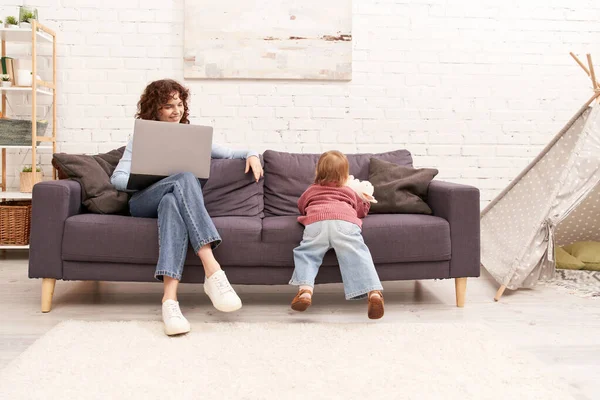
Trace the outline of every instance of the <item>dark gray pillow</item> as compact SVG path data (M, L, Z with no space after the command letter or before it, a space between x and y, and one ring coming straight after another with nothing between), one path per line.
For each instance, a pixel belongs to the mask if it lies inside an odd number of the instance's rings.
M313 181L314 183L316 164L321 154L312 154L290 153L268 150L263 153L265 174L264 191L264 216L298 215L297 200ZM412 156L407 150L396 150L390 152L375 154L370 153L358 154L347 154L350 167L350 173L356 178L362 180L368 179L369 173L369 164L372 157L412 167Z
M129 197L128 193L117 190L110 182L110 178L123 154L125 146L103 154L90 155L57 153L53 154L52 164L58 171L59 178L68 178L79 182L82 188L82 203L91 213L106 214L128 214L128 203Z
M211 164L210 176L203 188L206 209L211 217L232 216L263 217L264 199L263 200L264 188L264 180L262 177L257 184L254 178L254 176L251 172L244 174L246 160L236 159L212 159Z
M432 209L426 204L428 187L432 179L438 174L438 170L428 168L416 169L410 166L405 166L399 165L374 158L371 158L370 162L369 177L369 181L374 185L374 196L378 203L371 203L370 213L398 213L421 214L432 214Z

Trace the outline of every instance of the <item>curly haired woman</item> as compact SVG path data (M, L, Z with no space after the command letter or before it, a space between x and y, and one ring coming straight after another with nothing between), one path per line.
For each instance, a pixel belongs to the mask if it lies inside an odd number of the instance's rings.
M158 218L159 240L159 257L154 277L164 282L164 294L162 300L162 313L166 335L184 334L190 331L190 323L181 313L177 299L177 288L182 275L189 242L203 264L205 275L204 289L216 309L225 312L236 311L243 306L213 254L213 250L221 243L221 239L205 207L201 186L198 180L192 173L187 172L170 176L145 189L134 193L129 202L131 215L135 217ZM188 115L189 90L174 80L167 79L152 82L145 89L138 103L136 118L140 119L189 124ZM257 182L264 173L257 152L245 150L234 150L213 144L211 158L246 159L246 173L251 169ZM124 153L111 178L112 184L119 190L126 190L131 168L132 138L127 145Z

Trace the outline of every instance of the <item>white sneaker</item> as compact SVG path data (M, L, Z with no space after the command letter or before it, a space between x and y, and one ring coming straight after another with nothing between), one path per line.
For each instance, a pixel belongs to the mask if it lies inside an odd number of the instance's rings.
M186 318L182 314L178 302L170 299L165 301L162 305L162 313L164 325L164 331L168 336L186 333L190 331L190 324Z
M241 300L231 286L223 270L219 270L213 274L208 278L205 279L204 286L204 290L211 300L216 309L223 312L232 312L241 308L242 304Z

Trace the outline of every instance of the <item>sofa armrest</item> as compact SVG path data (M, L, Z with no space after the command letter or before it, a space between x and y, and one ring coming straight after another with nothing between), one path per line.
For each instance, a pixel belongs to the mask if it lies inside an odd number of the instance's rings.
M433 180L429 186L427 203L433 211L433 215L446 219L450 224L451 247L450 278L471 277L478 277L480 273L480 194L478 189L474 187L460 184Z
M64 228L66 219L81 212L81 197L82 193L80 183L70 180L60 180L42 182L34 185L32 195L32 209L29 258L29 278L52 278L61 279L63 274L62 253L62 244Z

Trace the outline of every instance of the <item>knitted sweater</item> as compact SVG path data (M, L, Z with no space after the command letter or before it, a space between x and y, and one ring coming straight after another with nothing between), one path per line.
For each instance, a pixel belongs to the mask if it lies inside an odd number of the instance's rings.
M298 206L299 210L302 215L298 217L298 221L305 226L318 221L327 220L342 220L356 224L362 228L362 223L361 219L366 216L370 208L370 203L361 199L359 195L352 189L346 186L342 187L320 185L312 184L301 196L298 201Z

